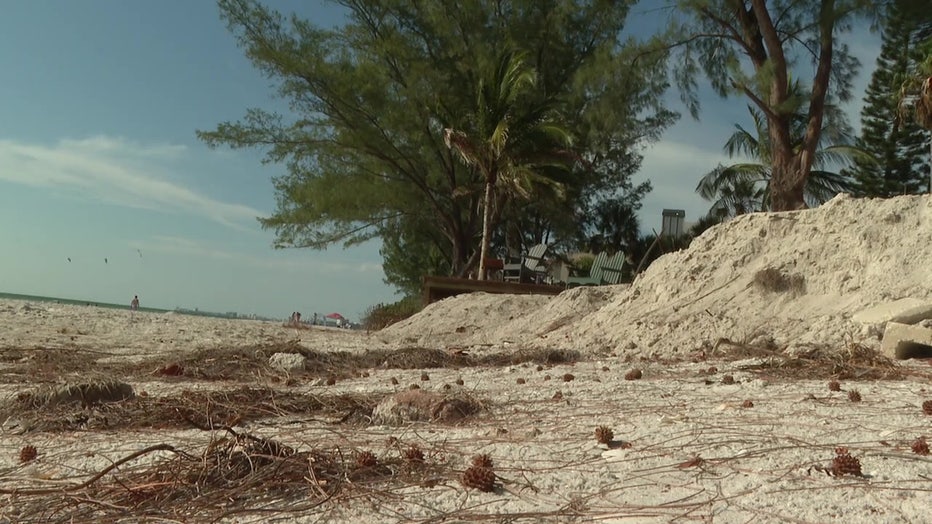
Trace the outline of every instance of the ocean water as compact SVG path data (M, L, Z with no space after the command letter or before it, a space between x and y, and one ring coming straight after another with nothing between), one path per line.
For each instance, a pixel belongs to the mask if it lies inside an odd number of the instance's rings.
M129 300L124 304L118 304L92 301L54 297L16 294L0 292L0 299L23 300L37 302L45 302L76 305L82 305L100 307L115 309L129 309ZM164 309L140 307L139 311L158 312L166 312L171 311Z
M36 302L43 302L100 307L114 309L118 309L129 310L129 300L124 304L119 304L84 300L55 297L28 295L8 293L0 292L0 299L20 300ZM240 315L235 312L231 312L221 313L179 308L173 310L144 307L140 307L139 311L162 313L173 311L176 313L189 315L213 317L217 318L240 319L249 318L263 320L270 320L259 317Z

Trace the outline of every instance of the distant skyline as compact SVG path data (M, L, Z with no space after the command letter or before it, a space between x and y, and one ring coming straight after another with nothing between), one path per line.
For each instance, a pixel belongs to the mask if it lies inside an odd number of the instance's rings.
M0 67L4 72L0 97L0 292L128 304L138 294L143 306L170 309L178 307L284 318L297 309L305 314L338 312L355 321L370 306L400 298L384 282L378 241L347 250L337 247L325 251L272 249L274 232L261 230L255 217L269 215L276 209L271 177L284 173L284 165L263 165L261 151L210 150L195 138L195 130L211 130L220 122L238 120L250 106L287 112L287 104L274 97L274 85L249 63L220 19L214 2L181 0L153 2L36 0L5 3L0 23ZM650 179L654 186L640 214L643 230L659 229L662 208L685 209L690 222L709 208L693 191L699 177L726 159L721 148L736 123L748 122L744 100L704 96L700 124L686 116L647 151L637 181ZM851 43L864 65L856 84L858 102L849 106L853 124L859 126L860 99L879 51L879 36L864 34ZM342 8L328 2L297 3L280 0L264 2L284 12L296 6L300 15L324 26L340 24ZM638 7L630 20L649 15ZM672 107L679 109L676 93L669 93Z

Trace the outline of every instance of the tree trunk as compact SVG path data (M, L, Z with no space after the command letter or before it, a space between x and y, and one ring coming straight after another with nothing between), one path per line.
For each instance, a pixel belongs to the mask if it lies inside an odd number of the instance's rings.
M771 185L771 211L791 211L805 208L804 190L806 179L802 174L800 165L801 161L799 154L793 155L791 151L785 151L775 150L773 159Z
M488 254L491 238L492 206L492 195L494 182L487 182L486 184L483 208L483 226L480 249L480 256L477 280L486 280L486 261Z

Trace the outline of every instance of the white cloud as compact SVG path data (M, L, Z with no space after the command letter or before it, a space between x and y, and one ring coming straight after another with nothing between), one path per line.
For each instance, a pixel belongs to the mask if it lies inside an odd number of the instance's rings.
M165 144L139 144L119 138L97 136L84 139L64 139L53 145L32 144L10 140L0 140L0 181L38 187L48 187L76 193L88 199L129 207L202 216L218 223L238 229L245 229L246 225L254 226L256 217L262 215L260 211L245 205L224 202L202 194L168 179L166 166L182 157L187 150L184 146Z
M315 253L310 257L307 250L285 252L277 251L262 255L231 251L212 247L205 242L183 237L157 235L146 241L138 241L131 243L131 247L145 253L161 253L208 258L216 260L233 261L240 264L280 272L284 271L305 274L309 271L332 274L363 273L382 273L381 263L361 260L356 262L341 260L325 260L325 253Z

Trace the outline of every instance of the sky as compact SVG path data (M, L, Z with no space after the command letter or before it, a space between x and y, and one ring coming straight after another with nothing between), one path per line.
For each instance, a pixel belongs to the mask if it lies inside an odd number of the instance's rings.
M337 312L355 321L371 306L401 298L383 280L378 241L350 248L273 250L274 232L262 230L255 218L272 214L276 201L270 178L284 173L284 166L261 164L261 151L209 149L195 137L195 130L213 130L219 122L239 120L248 108L257 107L287 113L287 104L275 97L274 85L250 64L219 17L215 3L207 0L86 0L78 3L62 0L3 1L0 22L0 256L0 292L128 304L135 294L144 306L169 309L177 307L283 318L298 310L305 316ZM637 180L651 180L654 190L642 202L642 230L659 229L662 208L684 209L689 221L703 215L709 206L693 192L699 177L727 159L721 148L736 123L748 124L744 101L721 101L705 90L700 123L686 116L643 152L645 159ZM284 11L294 11L324 27L341 23L340 7L322 1L267 0L265 4ZM854 87L863 93L879 49L879 36L864 33L849 42L865 66ZM656 23L655 10L639 6L632 15ZM856 126L861 100L848 108ZM669 102L677 110L677 95L672 92Z

